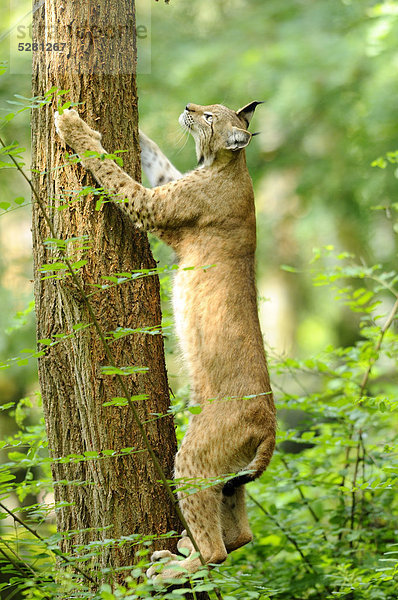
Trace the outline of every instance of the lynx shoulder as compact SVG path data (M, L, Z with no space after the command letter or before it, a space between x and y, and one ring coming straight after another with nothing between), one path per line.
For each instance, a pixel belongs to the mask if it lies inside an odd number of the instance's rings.
M175 475L178 480L217 479L232 473L237 475L227 482L200 489L195 493L178 491L180 507L206 563L222 563L229 552L249 542L252 538L245 507L245 484L257 478L267 468L274 449L276 424L275 412L258 316L255 281L256 227L253 188L246 164L245 149L253 136L247 129L258 102L253 102L237 111L218 105L202 106L189 103L179 118L181 125L191 133L195 140L198 168L184 175L180 174L154 143L141 132L142 165L153 188L146 188L135 181L112 161L94 156L84 156L86 151L105 152L100 143L101 136L84 122L73 109L55 117L57 130L62 139L80 155L82 163L115 199L138 227L153 231L174 249L179 259L179 269L174 282L173 303L177 333L191 382L191 401L201 406L200 413L192 415L188 430L175 459ZM199 570L201 564L194 551L190 538L183 532L177 548L188 548L189 556L182 558L165 550L154 553L151 560L168 559L159 575L154 564L147 575L163 581Z

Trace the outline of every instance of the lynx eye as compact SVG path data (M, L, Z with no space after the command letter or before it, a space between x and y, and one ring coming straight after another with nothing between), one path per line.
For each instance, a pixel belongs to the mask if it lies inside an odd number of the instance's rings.
M213 119L213 117L212 113L204 113L204 118L207 123L212 123Z

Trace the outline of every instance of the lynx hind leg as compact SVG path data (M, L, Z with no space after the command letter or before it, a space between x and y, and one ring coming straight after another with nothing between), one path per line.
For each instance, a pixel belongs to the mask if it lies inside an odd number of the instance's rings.
M221 488L216 494L212 490L206 489L179 500L180 506L205 563L216 564L223 563L227 556L227 552L222 538L220 513L221 509ZM168 555L161 551L153 554L151 558L153 562L163 558L170 559L165 561L164 567L159 574L156 566L152 566L147 572L148 577L154 578L157 583L167 580L189 576L202 568L202 563L188 537L184 536L178 543L178 549L186 548L189 552L189 556L180 561L176 555Z
M228 553L252 541L253 537L249 524L246 507L245 498L245 487L240 485L231 496L223 496L221 517L223 540Z
M201 489L193 483L196 490L185 490L178 493L180 507L196 543L205 562L218 564L224 561L226 557L226 550L222 538L221 519L222 485L216 485ZM204 471L202 462L198 457L198 450L193 444L185 443L177 454L175 464L175 475L177 480L181 479L191 481L197 478L201 479L211 478L212 474Z
M139 133L139 138L141 150L141 164L144 172L149 181L151 187L154 187L165 184L178 179L182 177L182 175L172 164L162 152L158 146L140 130Z
M227 552L222 537L221 520L222 486L215 486L189 494L185 491L179 493L179 505L202 556L206 564L218 564L224 562L227 556ZM197 555L191 541L184 533L178 544L178 549L186 548L190 554L182 560L177 560L175 555L169 556L170 560L166 562L160 574L155 577L156 582L178 578L194 573L202 567L201 559ZM199 467L187 459L187 449L183 448L178 453L176 459L175 473L177 479L190 479L195 476L203 478L209 475L201 473ZM154 577L157 571L157 567L152 567L147 571L148 577ZM155 553L152 557L153 562L159 558L167 558L167 555Z

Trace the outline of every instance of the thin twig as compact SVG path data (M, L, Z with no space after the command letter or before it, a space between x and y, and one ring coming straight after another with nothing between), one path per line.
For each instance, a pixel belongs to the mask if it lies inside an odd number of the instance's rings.
M313 574L317 574L314 568L300 547L296 540L275 517L254 498L251 494L247 492L247 496L269 519L273 521L282 532L288 540L294 547L300 556L303 561L305 568L307 572Z
M316 523L319 524L320 520L310 504L309 500L305 495L295 476L286 460L284 458L280 458L282 463L291 476L294 483L295 483L297 491L298 491L300 496L311 515ZM322 531L322 536L327 544L328 542L327 536L324 531Z
M70 560L61 550L57 549L49 548L45 539L33 529L18 517L14 512L9 509L0 501L0 508L2 508L4 512L8 513L13 519L17 523L30 533L37 539L41 541L46 547L50 551L70 566L71 566L83 577L91 583L97 585L96 581L89 575L81 569Z
M362 456L361 460L362 464L362 481L365 482L366 480L365 474L366 470L366 464L365 457L367 454L363 437L362 432L360 433L360 437L362 452ZM364 488L362 491L361 505L361 509L360 522L363 522L364 515L365 513L365 495L366 491Z
M375 355L379 352L385 335L392 324L398 311L398 298L397 298L383 326L380 331L379 337L375 347ZM366 371L364 374L360 387L360 402L362 402L362 398L366 389L371 371L373 366L377 359L377 356L371 356L369 360L368 366Z
M23 570L22 566L11 557L0 547L0 552L5 558L7 562L13 566L15 570L19 572L24 580L26 580L27 573ZM36 581L40 579L42 575L34 571L34 569L25 563L22 564L29 569L32 573ZM48 596L43 596L43 600L50 600Z
M381 330L376 344L374 348L374 355L369 358L368 365L361 382L358 395L358 405L362 404L366 388L368 384L372 369L378 357L377 355L380 349L386 333L392 324L398 312L398 298L397 298ZM344 470L345 471L349 470L350 462L351 446L347 446L346 451ZM355 496L355 492L352 493L351 514L351 523L353 523L355 516L356 501ZM361 440L362 434L360 431L360 436L357 443L357 460L356 460L354 477L356 479L358 464L359 449L362 442ZM349 438L352 441L355 429L355 425L353 422L350 427ZM344 473L339 487L345 487L346 474ZM339 541L342 537L342 531L339 534Z
M304 567L307 572L313 575L318 575L318 572L304 553L300 547L297 541L284 526L280 523L278 519L270 513L249 493L246 494L254 504L272 521L273 521L282 532L288 540L294 547L300 556L304 564ZM330 588L325 584L324 589L330 594L332 593ZM316 581L315 586L321 585Z
M17 560L21 563L21 565L27 569L27 571L30 571L33 576L37 578L38 574L34 569L34 568L24 561L11 546L10 544L3 539L0 542L2 544L6 547L8 551L14 555ZM8 557L8 559L15 568L15 562L11 560L11 557ZM3 550L3 555L5 555L4 551Z
M354 471L352 485L353 483L353 489L351 495L352 498L351 503L350 526L351 530L354 530L355 521L356 499L356 493L355 489L361 457L360 458L361 440L362 435L360 430L359 436L360 435L357 446L356 451L357 449ZM350 544L352 548L353 543L351 539Z

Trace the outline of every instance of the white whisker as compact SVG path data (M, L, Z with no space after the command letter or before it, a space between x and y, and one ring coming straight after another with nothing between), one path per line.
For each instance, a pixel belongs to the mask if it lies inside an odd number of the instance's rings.
M182 135L180 138L178 143L180 143L184 138L184 134L185 136L185 140L184 142L177 152L178 155L185 147L187 143L190 136L189 132L187 131L183 131Z

